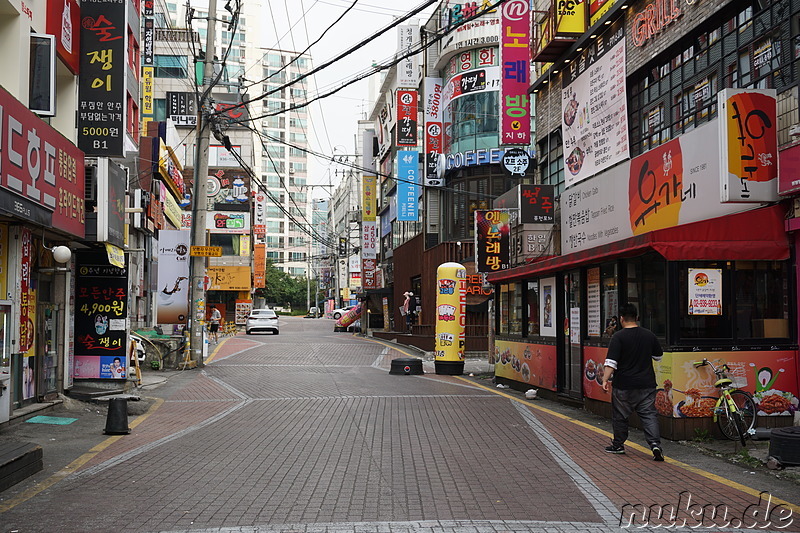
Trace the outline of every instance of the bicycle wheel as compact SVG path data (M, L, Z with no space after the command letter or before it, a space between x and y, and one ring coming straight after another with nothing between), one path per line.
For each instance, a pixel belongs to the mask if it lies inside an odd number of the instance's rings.
M730 396L737 408L733 413L727 401L723 401L721 405L722 410L718 415L718 426L725 437L731 440L738 440L744 445L750 431L755 424L756 409L753 401L749 394L743 391L738 390L730 392Z

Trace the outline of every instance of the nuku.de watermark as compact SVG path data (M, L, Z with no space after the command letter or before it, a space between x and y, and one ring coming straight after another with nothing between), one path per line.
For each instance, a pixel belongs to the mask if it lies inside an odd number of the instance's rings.
M698 503L689 491L683 491L678 494L678 503L655 504L649 505L628 503L622 506L619 525L623 528L696 528L767 529L782 529L791 525L794 519L792 509L786 505L774 503L772 495L767 491L762 491L757 502L742 509L738 509L727 504Z

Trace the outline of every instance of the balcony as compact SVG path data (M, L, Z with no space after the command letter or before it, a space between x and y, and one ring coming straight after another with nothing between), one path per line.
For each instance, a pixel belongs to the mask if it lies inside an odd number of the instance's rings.
M567 50L587 29L586 2L577 3L571 1L555 0L548 11L534 11L533 37L531 41L532 53L532 61L537 62L553 62L562 56Z

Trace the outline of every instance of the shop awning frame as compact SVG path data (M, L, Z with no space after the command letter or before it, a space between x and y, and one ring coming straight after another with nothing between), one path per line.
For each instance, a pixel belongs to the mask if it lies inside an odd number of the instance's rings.
M708 220L657 230L586 250L551 258L488 275L488 280L495 283L565 270L585 264L592 264L608 260L639 255L651 250L657 252L669 261L706 260L787 260L791 254L784 223L786 211L784 206L777 204Z

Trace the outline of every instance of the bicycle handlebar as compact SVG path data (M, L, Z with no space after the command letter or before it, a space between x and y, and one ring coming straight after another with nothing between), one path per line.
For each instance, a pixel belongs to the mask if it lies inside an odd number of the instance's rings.
M702 361L695 361L693 364L695 368L699 368L703 366L710 366L713 372L718 375L726 372L730 370L726 363L722 363L720 367L715 367L712 362L704 358Z

